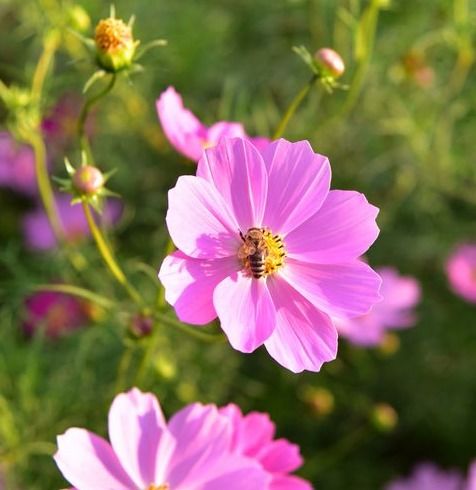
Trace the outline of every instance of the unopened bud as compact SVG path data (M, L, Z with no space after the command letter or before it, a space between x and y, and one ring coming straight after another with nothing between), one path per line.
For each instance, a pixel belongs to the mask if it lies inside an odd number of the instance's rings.
M382 341L379 346L379 350L383 355L387 356L391 356L395 354L399 350L400 346L400 340L398 336L394 333L390 332L386 332L384 336Z
M393 407L386 403L380 403L375 405L372 413L372 421L375 427L379 430L383 432L389 432L393 430L396 426L398 422L398 415Z
M338 78L343 75L345 70L345 66L344 62L342 58L337 52L332 49L328 48L321 48L315 53L314 58L317 64L322 71L324 75L330 76L334 78Z
M138 43L134 41L132 33L132 28L120 19L110 17L100 21L97 25L95 32L95 39L98 61L101 67L106 70L112 72L116 72L131 65Z
M335 400L333 395L330 391L325 388L321 387L317 388L312 387L308 387L304 393L304 399L308 404L314 413L319 416L325 416L329 414L333 411L335 404Z
M85 165L78 168L75 172L72 179L74 188L80 193L90 196L96 194L103 188L105 181L104 177L101 171L97 168L93 166L89 165Z
M90 18L88 14L84 8L78 5L74 5L69 8L68 14L71 26L73 29L79 32L84 32L88 30L90 26L91 22Z
M148 336L152 332L154 323L153 319L149 316L144 314L138 314L133 317L131 324L131 329L134 334L138 337L143 337Z

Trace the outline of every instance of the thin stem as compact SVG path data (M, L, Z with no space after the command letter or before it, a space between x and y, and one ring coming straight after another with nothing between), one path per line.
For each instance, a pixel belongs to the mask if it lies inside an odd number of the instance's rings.
M302 88L291 102L283 116L274 134L273 135L273 139L277 139L282 136L290 120L305 98L318 79L317 75L314 75L304 87Z
M82 204L85 216L90 230L99 251L103 259L111 273L115 278L124 288L136 304L142 305L142 298L134 287L130 284L121 268L115 259L113 254L95 221L92 214L88 203L83 201Z
M85 132L85 125L89 114L94 105L97 103L111 91L115 84L117 78L115 73L111 75L108 85L107 84L104 88L95 95L86 100L81 110L78 120L78 134L80 141L81 147L86 153L91 163L93 160L92 154L89 142L87 136Z
M47 217L56 238L60 241L64 241L64 233L62 225L60 221L56 207L52 188L48 173L46 162L46 150L44 142L42 138L38 132L34 132L29 139L35 155L35 169L37 182L40 195Z
M113 308L114 304L112 300L86 289L72 285L64 284L41 284L33 287L34 290L41 291L49 291L62 293L72 295L93 302L98 305L106 309Z
M200 331L198 327L190 327L162 313L156 312L155 317L158 321L163 323L169 326L177 328L190 335L194 337L203 341L210 342L223 342L226 340L224 336L220 334L212 334Z
M60 39L60 35L58 31L55 30L48 32L44 39L43 50L35 70L32 83L32 89L31 93L34 100L38 102L41 98L44 82L49 69L53 62L55 53L58 47Z

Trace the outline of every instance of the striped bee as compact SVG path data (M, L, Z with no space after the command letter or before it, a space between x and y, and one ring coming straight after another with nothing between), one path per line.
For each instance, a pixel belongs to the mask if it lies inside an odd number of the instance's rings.
M265 275L266 261L269 252L265 237L265 229L261 228L253 228L255 227L249 229L245 236L240 230L240 236L244 243L240 249L238 257L243 260L247 260L252 274L254 278L259 279Z

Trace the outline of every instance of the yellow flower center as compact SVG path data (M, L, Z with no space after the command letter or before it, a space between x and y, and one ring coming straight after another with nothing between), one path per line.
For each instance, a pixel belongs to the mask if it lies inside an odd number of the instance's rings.
M132 43L133 41L131 28L120 19L109 18L100 21L96 27L95 38L96 45L99 50L105 53L112 53Z
M153 484L149 486L147 490L170 490L170 488L168 484L156 485Z
M239 232L243 242L238 251L238 257L242 262L245 271L257 279L267 276L275 272L283 266L286 254L284 244L282 238L278 235L273 235L269 229L265 228L258 228L252 227L244 234Z

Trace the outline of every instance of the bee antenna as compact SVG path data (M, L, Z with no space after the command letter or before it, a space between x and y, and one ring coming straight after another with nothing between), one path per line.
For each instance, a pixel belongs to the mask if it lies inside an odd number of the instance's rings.
M245 241L245 238L242 232L240 231L242 230L239 230L239 234L242 240Z

